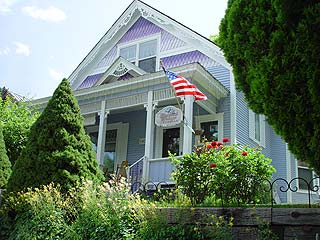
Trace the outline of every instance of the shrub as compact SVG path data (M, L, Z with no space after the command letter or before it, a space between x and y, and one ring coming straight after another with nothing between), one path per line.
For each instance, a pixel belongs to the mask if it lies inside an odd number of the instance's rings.
M221 143L214 142L210 143L206 143L201 147L197 148L195 152L185 155L181 158L174 158L171 154L170 159L176 167L173 173L173 179L177 181L177 185L191 200L192 204L197 204L201 203L209 196L215 195L215 199L219 199L224 202L231 203L252 203L259 202L265 193L261 191L264 186L265 181L271 178L272 174L275 170L270 164L272 159L265 158L259 148L253 148L245 147L241 150L238 145L225 146Z
M22 150L26 147L26 145L30 129L33 124L38 117L39 113L30 107L27 102L18 102L14 101L11 97L7 96L5 100L0 99L0 122L3 126L3 134L5 142L8 157L12 165L12 167L20 155Z
M26 192L20 192L15 194L11 193L5 196L4 202L1 210L2 214L2 228L0 230L7 233L1 237L11 240L28 239L65 239L66 234L69 230L68 223L65 212L65 206L68 205L68 200L66 200L60 192L59 188L53 186L52 184L39 189L30 190Z
M143 210L144 201L140 200L139 196L133 195L129 195L129 187L124 179L117 180L114 178L107 183L105 183L100 187L98 189L88 185L79 190L81 193L81 198L83 202L82 207L79 211L78 217L72 226L74 234L73 238L82 239L131 239L134 234L134 229L135 225L134 222L140 215L139 211Z
M27 145L13 167L13 171L8 183L7 191L19 191L24 190L29 187L36 187L49 184L53 182L60 185L62 190L66 191L80 183L82 178L98 181L103 179L102 173L98 168L92 144L88 135L86 135L83 125L83 121L77 101L72 93L68 80L64 78L49 101L46 107L31 129Z
M4 188L6 185L11 173L11 164L6 153L5 142L4 143L3 133L3 129L1 123L0 124L0 189ZM1 199L1 195L0 197Z

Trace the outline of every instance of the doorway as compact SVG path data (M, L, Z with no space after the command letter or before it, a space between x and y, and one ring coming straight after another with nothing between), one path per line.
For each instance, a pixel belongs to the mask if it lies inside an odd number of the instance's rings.
M162 157L168 157L170 152L171 154L180 155L180 128L173 128L169 129L163 129L163 133L162 150Z

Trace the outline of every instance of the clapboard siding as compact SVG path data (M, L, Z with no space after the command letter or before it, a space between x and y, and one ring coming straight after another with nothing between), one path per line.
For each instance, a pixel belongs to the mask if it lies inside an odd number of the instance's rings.
M126 122L129 123L129 129L128 150L127 159L130 165L145 155L144 154L145 145L143 144L139 144L139 139L145 137L146 110L140 110L138 111L134 111L118 114L112 114L112 111L111 113L108 117L108 123Z
M249 137L249 109L246 102L245 101L244 96L242 92L237 92L236 95L236 133L237 143L244 146L245 145L252 147L256 145Z
M274 167L275 167L277 171L272 175L274 179L278 178L282 178L286 179L287 177L287 171L286 150L286 145L282 139L272 130L271 133L271 146L270 146L272 150L271 153L271 157L273 161L272 163ZM278 191L279 196L281 200L281 202L286 202L287 200L287 194ZM278 190L282 184L282 183L283 182L279 181L277 186Z
M219 104L217 108L217 113L224 113L223 116L223 137L231 138L231 114L230 109L231 111L230 104L230 96L227 97L227 98L220 100Z
M214 66L209 66L207 67L207 71L210 73L218 80L229 90L230 90L230 70L227 69L221 65L216 65Z

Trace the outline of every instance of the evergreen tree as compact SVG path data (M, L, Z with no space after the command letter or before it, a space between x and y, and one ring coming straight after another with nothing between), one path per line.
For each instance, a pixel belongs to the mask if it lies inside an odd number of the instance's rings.
M13 168L13 171L8 183L8 191L18 191L23 190L29 187L37 187L48 184L52 182L60 184L62 190L67 190L81 182L84 179L90 179L96 181L102 180L103 176L98 167L91 141L84 131L83 120L78 103L73 94L67 79L63 79L51 98L43 112L31 128L29 138L26 147L21 154Z
M268 122L275 130L288 144L290 150L295 154L297 159L308 162L319 174L320 170L320 85L320 63L319 59L320 53L320 2L316 0L261 0L257 1L245 0L230 0L224 19L221 21L219 42L228 61L232 65L237 87L243 92L250 107L256 112L266 115Z
M5 188L6 185L11 173L11 164L6 153L5 142L4 143L3 133L3 129L1 123L0 125L0 189Z

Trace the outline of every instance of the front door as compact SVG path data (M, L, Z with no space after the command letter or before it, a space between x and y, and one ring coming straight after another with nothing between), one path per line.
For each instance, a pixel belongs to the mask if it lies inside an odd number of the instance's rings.
M111 130L107 130L106 132L105 149L104 154L104 158L103 169L105 173L107 173L111 174L115 172L115 166L117 162L116 150L117 140L117 129L113 129Z
M163 129L163 134L162 153L162 157L168 157L170 152L171 154L180 155L181 150L180 147L180 127L177 128Z

